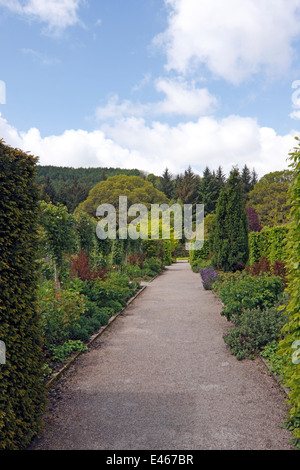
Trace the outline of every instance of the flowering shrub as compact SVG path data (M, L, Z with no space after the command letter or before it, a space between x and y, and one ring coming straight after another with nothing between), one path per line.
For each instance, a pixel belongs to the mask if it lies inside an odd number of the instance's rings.
M217 280L218 282L219 277L218 273L211 267L207 267L209 268L200 269L200 274L202 279L203 287L207 290L211 290L213 285Z

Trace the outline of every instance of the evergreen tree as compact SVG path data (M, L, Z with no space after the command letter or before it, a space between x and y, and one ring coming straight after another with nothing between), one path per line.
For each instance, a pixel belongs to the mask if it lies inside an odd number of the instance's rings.
M255 169L252 170L251 179L251 189L249 190L253 190L255 185L259 181L258 176L255 170Z
M46 201L55 203L56 201L56 193L52 183L51 179L48 174L45 180L45 183L41 186L40 197L41 199Z
M242 171L241 177L243 192L246 194L248 194L251 189L251 184L252 180L251 173L247 165L245 165Z
M199 187L199 202L205 205L205 215L215 212L218 198L223 187L225 183L225 178L221 166L218 169L216 174L214 170L212 173L208 167L206 167L203 173L203 176L200 182Z
M174 185L172 180L172 176L168 169L169 168L166 168L162 176L161 181L161 188L162 192L166 195L168 199L172 199L172 198L174 194Z
M197 179L190 166L189 166L187 170L186 169L183 177L179 183L179 185L177 191L177 197L181 200L183 204L195 204L197 201Z
M234 168L231 172L226 185L222 191L218 200L216 214L214 221L211 242L211 246L213 253L213 262L216 267L226 272L231 271L241 270L248 260L249 251L248 246L248 222L243 199L241 177L238 169Z

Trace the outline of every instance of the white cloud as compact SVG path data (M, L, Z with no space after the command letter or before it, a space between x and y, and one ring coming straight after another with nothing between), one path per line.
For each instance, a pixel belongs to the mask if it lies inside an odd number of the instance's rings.
M175 126L153 122L150 126L141 118L131 118L121 119L112 126L105 125L100 129L90 132L82 130L67 130L63 134L42 137L38 129L34 128L21 133L0 116L0 134L7 144L21 149L39 157L39 164L78 167L97 167L102 166L126 168L134 168L160 175L167 166L173 174L181 173L190 165L197 172L201 174L205 167L217 169L220 164L227 175L234 164L242 168L246 163L249 168L255 168L260 176L273 171L282 170L288 167L287 159L289 151L295 146L294 137L297 133L292 131L286 135L278 135L272 128L260 128L255 120L233 115L219 121L212 117L203 117L194 122L183 123Z
M291 120L292 119L299 120L300 118L300 110L295 110L297 111L293 111L290 115Z
M195 117L209 113L217 106L217 99L208 92L207 88L197 88L194 83L190 83L180 79L170 79L160 78L155 81L155 86L157 91L165 94L165 99L157 102L143 104L137 103L127 100L119 101L119 97L116 93L110 97L106 105L97 107L95 114L96 120L103 121L110 119L117 119L121 117L134 117L172 115Z
M242 0L165 0L166 4L170 7L167 30L155 38L155 44L165 49L167 56L167 70L174 70L182 74L193 71L194 67L205 66L213 75L237 84L262 71L273 74L286 73L292 62L294 52L292 43L300 33L300 25L299 16L300 0Z
M176 81L168 79L158 79L156 82L156 87L159 92L165 93L166 97L164 101L160 102L156 105L152 105L155 107L158 114L174 114L192 116L196 116L203 115L211 111L216 106L217 102L216 98L210 94L206 88L196 88L194 84L190 85L186 82L182 81Z
M8 8L9 10L26 18L41 22L47 25L47 31L53 33L58 33L66 28L79 23L78 12L79 7L83 0L5 0L0 0L0 6Z
M237 165L241 168L246 164L251 168L255 167L259 175L287 168L287 159L289 151L294 145L295 132L283 136L277 135L273 129L260 127L254 119L231 115L224 119L218 120L212 117L201 117L195 122L182 123L175 126L153 122L151 126L147 125L143 119L139 118L123 119L111 126L103 126L103 130L107 136L123 148L129 148L144 158L144 169L160 175L167 166L173 173L182 172L190 165L197 171L201 173L207 165L212 169L216 169L220 164L227 174L233 166Z

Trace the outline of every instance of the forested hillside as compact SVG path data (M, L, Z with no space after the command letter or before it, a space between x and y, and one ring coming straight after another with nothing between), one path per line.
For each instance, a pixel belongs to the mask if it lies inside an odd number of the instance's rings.
M179 201L184 204L204 204L206 215L215 212L217 201L221 190L225 185L227 178L221 166L216 169L205 168L202 176L194 173L190 166L185 170L183 174L173 174L166 168L162 175L147 174L141 170L135 169L105 168L76 168L48 166L38 166L38 170L37 181L41 190L41 199L55 203L60 203L66 206L70 212L73 212L78 205L87 199L90 190L100 182L105 180L109 177L119 175L138 176L152 184L156 189L164 193L170 201ZM258 181L258 179L255 169L251 171L246 164L240 172L240 176L243 188L243 192L246 200L249 193Z
M142 176L142 174L138 169L126 170L115 168L78 168L47 166L37 166L37 181L41 189L41 198L56 203L60 203L67 206L68 210L73 212L76 207L87 198L89 192L95 185L111 176L122 174L130 176Z

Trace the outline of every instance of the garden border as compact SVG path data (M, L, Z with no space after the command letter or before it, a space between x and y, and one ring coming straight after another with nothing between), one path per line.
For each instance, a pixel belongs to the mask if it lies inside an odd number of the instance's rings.
M136 293L127 302L125 307L119 312L118 312L109 319L108 324L103 326L94 334L90 338L86 345L88 349L92 344L93 344L95 340L99 338L110 325L115 321L117 317L121 315L127 308L136 298L138 296L146 289L147 285L153 281L165 271L163 270L148 281L147 280L147 284L142 285ZM82 353L86 352L86 350L82 351L78 351L68 358L67 363L63 365L61 369L53 374L52 375L46 384L46 388L50 389L56 382L69 368L74 362Z

